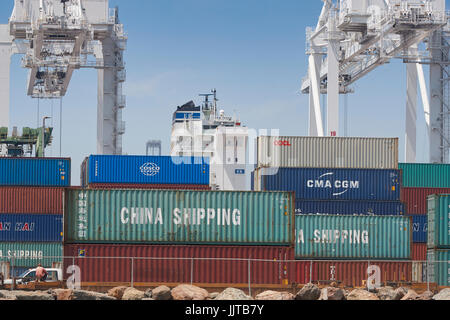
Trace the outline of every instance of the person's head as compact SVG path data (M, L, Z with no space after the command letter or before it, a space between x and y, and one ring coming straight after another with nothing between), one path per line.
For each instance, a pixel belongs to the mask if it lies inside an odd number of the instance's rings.
M41 262L40 264L39 262L38 267L42 267Z

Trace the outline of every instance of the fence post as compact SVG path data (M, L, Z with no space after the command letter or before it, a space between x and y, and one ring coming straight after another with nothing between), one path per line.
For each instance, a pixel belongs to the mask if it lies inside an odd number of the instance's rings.
M13 291L15 288L15 283L14 268L14 257L13 255L11 262L12 261L11 271L12 269L11 274L14 275L10 278L12 278L12 282L10 290Z
M135 258L131 257L131 286L133 289L134 285L134 259Z
M248 259L248 273L249 289L249 296L251 296L251 261L252 260Z
M193 284L193 268L194 260L192 256L191 258L191 273L190 280L192 286Z

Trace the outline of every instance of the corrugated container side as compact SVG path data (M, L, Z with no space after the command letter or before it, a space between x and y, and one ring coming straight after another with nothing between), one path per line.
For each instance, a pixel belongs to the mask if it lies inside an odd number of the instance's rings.
M63 214L63 208L62 197L64 190L63 188L47 187L0 187L0 213L13 213L36 214Z
M429 267L429 277L431 283L436 283L440 286L445 286L450 287L450 250L440 249L434 250L428 250L427 255Z
M8 262L11 266L13 265L17 267L36 267L39 262L45 267L51 267L53 263L62 261L62 243L43 243L33 242L29 243L19 242L0 242L0 262Z
M290 275L283 271L287 269L285 261L293 260L293 249L288 247L222 246L186 246L113 245L74 244L64 246L64 270L74 263L82 269L81 282L131 282L131 273L135 282L168 283L207 283L238 284L245 284L249 282L249 270L251 275L251 284L284 284ZM250 261L250 271L248 259L261 260L265 261ZM130 257L134 257L132 270ZM101 259L97 257L108 257L111 259Z
M450 194L450 188L416 188L408 187L410 188L401 187L401 201L405 203L406 209L406 214L410 215L415 214L423 215L427 213L427 196L434 194Z
M412 262L380 261L313 261L312 263L307 261L298 261L301 263L296 265L296 283L306 283L311 281L314 283L328 284L334 282L341 284L347 287L359 287L366 286L369 277L368 272L369 265L373 268L378 267L380 272L380 280L382 285L392 285L392 283L407 283L412 281ZM307 282L303 282L306 277Z
M74 188L66 191L65 228L65 243L112 243L184 244L259 245L293 245L294 235L294 207L293 194L288 192L191 191L141 190L83 190Z
M255 189L259 191L294 191L296 199L319 200L365 200L388 201L396 201L400 200L400 184L401 182L400 171L396 170L346 169L324 169L302 168L281 168L275 169L259 168L255 170Z
M207 191L212 189L209 185L197 185L193 184L187 185L175 184L177 185L171 184L89 184L87 188L90 189L134 189L157 190L202 190Z
M62 241L63 215L49 215L27 214L0 214L0 241L11 242L55 242Z
M426 261L427 259L427 244L425 243L412 243L412 260L415 261Z
M296 199L296 203L295 210L296 214L301 214L308 215L312 214L325 215L403 215L405 211L404 204L398 201L316 201Z
M411 218L400 216L344 216L296 215L296 230L295 253L296 259L378 259L382 260L395 259L411 259Z
M258 147L258 167L285 167L294 168L298 167L313 168L343 168L388 169L398 169L398 138L376 138L320 137L302 137L282 136L278 137L268 136L260 136L257 143Z
M427 215L409 215L412 219L413 243L427 243L428 237L428 219Z
M430 195L427 200L428 206L428 248L450 248L450 195Z
M431 188L450 188L450 165L446 164L434 164L412 163L399 163L399 168L402 172L403 187Z
M53 186L57 187L62 186L70 186L71 168L71 160L64 158L0 158L0 185L5 186Z
M87 166L88 178L87 184L96 183L105 184L190 184L209 185L209 177L210 173L209 160L201 157L181 157L159 156L120 156L94 155L89 157Z

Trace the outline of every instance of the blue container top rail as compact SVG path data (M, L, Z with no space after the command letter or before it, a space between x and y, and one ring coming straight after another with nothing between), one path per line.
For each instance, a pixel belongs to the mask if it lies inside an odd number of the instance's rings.
M0 158L0 185L7 186L37 186L60 187L70 186L71 168L71 160L68 158L10 158L6 157L4 158Z
M197 157L146 156L121 156L91 155L88 160L82 164L87 165L87 169L84 169L87 175L86 185L93 183L100 184L180 184L209 185L209 177L210 173L209 162L209 158Z

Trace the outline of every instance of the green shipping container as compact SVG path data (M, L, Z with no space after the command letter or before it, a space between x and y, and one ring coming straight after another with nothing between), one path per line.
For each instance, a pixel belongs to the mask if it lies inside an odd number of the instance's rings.
M280 245L292 246L294 238L294 194L289 192L249 192L191 191L139 190L93 190L71 189L65 192L65 226L64 239L65 243L110 243L171 244L260 245Z
M359 259L400 260L411 258L412 221L410 217L400 216L347 216L325 215L296 215L296 221L295 259L350 259L355 260Z
M428 272L429 282L436 283L440 286L445 286L450 287L450 250L429 250L427 254L428 258L428 266L429 274Z
M25 267L29 268L36 267L39 262L45 267L52 267L52 263L62 263L63 248L61 243L40 243L32 242L34 243L11 242L0 242L0 263L9 263L10 267Z
M428 243L427 241L428 248L450 248L450 195L431 195L427 197L428 223Z
M450 188L450 165L446 164L433 164L411 163L400 163L399 168L402 172L402 187L434 188Z

